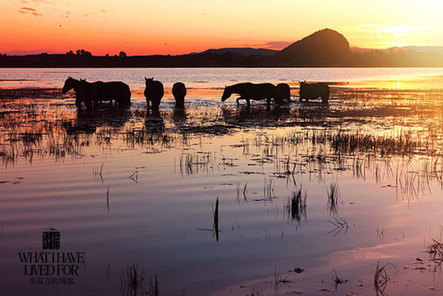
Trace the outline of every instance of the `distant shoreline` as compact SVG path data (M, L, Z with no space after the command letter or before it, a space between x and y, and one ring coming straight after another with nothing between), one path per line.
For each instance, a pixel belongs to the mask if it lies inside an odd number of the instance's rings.
M208 66L142 66L144 65L136 66L86 66L88 65L82 66L65 65L55 66L36 65L28 66L18 66L0 65L0 69L13 68L11 69L42 68L47 68L45 69L55 68L59 69L66 68L76 68L80 69L93 68L101 69L112 68L129 68L127 69L136 68L152 68L156 69L165 68L184 68L182 69L191 68L246 68L244 69L253 68L293 68L341 68L345 69L352 68L443 68L443 65L425 66L418 65L410 66L392 66L388 65L384 66L373 66L369 65L363 66L334 66L336 65L328 66L253 66L213 66L214 65Z

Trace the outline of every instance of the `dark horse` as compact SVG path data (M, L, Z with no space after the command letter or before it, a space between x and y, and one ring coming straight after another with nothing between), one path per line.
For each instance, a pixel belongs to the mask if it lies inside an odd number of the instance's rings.
M65 81L64 85L62 89L62 93L65 94L72 89L76 92L76 99L75 103L78 108L81 104L81 102L84 102L88 109L92 107L93 102L97 96L95 88L89 83L84 80L78 80L71 77L68 77Z
M273 97L275 101L276 88L273 84L269 83L254 84L252 83L241 83L230 86L226 86L223 93L221 100L223 102L229 98L233 93L239 94L241 96L236 99L237 104L239 104L239 100L242 99L246 100L248 108L250 105L250 100L262 100L266 99L268 109L270 106L270 102Z
M159 81L154 80L154 78L145 78L146 87L144 93L147 103L148 110L149 108L149 102L151 102L152 108L152 110L156 111L160 110L159 109L160 102L164 94L164 89L163 84Z
M71 77L67 78L61 92L64 94L73 88L76 93L76 105L80 106L83 101L89 110L93 105L97 105L99 101L108 100L112 103L112 99L120 107L126 107L130 105L130 99L131 93L128 85L122 82L101 82L101 81L90 83L83 79L79 80L74 79Z
M276 86L276 96L275 100L280 104L285 103L289 103L290 101L290 88L288 84L284 83L281 83Z
M172 92L176 102L176 107L179 108L183 108L184 106L184 99L187 93L187 91L185 86L186 85L181 82L175 82L172 88Z
M329 95L330 92L329 87L326 83L306 83L306 81L300 81L300 89L299 93L300 97L300 103L304 98L307 102L310 99L315 99L319 97L321 97L322 101L322 103L328 103Z
M99 81L91 83L95 88L96 94L97 95L96 99L99 101L105 101L109 100L110 102L114 101L117 106L122 107L127 107L131 105L130 100L131 94L130 89L128 85L122 82L116 81L106 82Z

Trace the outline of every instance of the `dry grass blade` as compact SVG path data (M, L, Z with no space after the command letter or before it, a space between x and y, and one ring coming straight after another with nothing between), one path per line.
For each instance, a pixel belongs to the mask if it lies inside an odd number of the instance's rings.
M377 296L383 296L390 278L388 274L386 269L390 266L394 268L396 267L392 264L390 263L384 264L386 265L380 266L378 262L376 268L376 270L374 276L374 282L373 282L376 293Z
M347 222L346 219L341 218L333 217L333 219L327 221L330 223L335 227L330 231L326 234L333 234L334 237L343 232L346 235L349 227Z
M219 237L219 199L217 196L216 203L214 213L214 219L213 228L216 236L216 240L218 243Z
M286 208L290 217L291 221L296 221L300 224L301 219L303 218L307 221L306 203L307 195L306 190L304 194L302 193L302 189L301 187L297 190L292 192L292 197L289 198L287 202Z
M330 213L331 214L335 216L337 213L339 205L339 203L341 200L340 194L338 189L338 185L333 183L332 183L328 189L327 187L328 205L328 209Z
M442 265L443 261L443 242L439 241L440 240L433 239L433 240L432 244L428 246L427 252L430 256L430 260L434 263L434 271L435 271Z

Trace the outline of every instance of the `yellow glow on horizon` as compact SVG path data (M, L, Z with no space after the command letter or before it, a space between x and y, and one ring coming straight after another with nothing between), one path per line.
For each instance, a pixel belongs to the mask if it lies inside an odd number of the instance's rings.
M352 46L366 48L384 48L403 45L436 45L443 46L443 2L439 0L374 0L370 2L362 0L339 0L335 1L319 0L306 1L290 0L226 0L222 1L190 0L185 2L181 0L148 1L134 0L99 0L95 1L83 0L72 1L40 0L12 0L2 4L0 15L2 29L5 33L0 40L0 52L35 51L62 52L83 48L97 54L115 54L122 50L131 55L140 54L180 54L201 51L209 48L232 47L250 47L281 48L318 30L325 28L331 28L343 34Z

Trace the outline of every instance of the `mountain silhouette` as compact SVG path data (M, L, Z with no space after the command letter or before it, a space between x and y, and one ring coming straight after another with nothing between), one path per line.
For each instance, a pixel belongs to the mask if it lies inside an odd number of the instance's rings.
M351 51L348 40L341 34L336 31L329 29L323 29L312 34L290 45L279 52L275 56L277 64L287 66L339 66L348 64L351 56Z
M333 29L323 29L297 41L280 51L256 48L231 48L211 49L198 53L179 55L164 55L128 56L122 52L118 55L95 56L85 50L70 51L65 54L50 54L44 53L36 55L10 55L0 54L0 67L111 67L443 67L443 51L441 47L402 47L379 50L363 48L350 48L349 43L343 35Z

